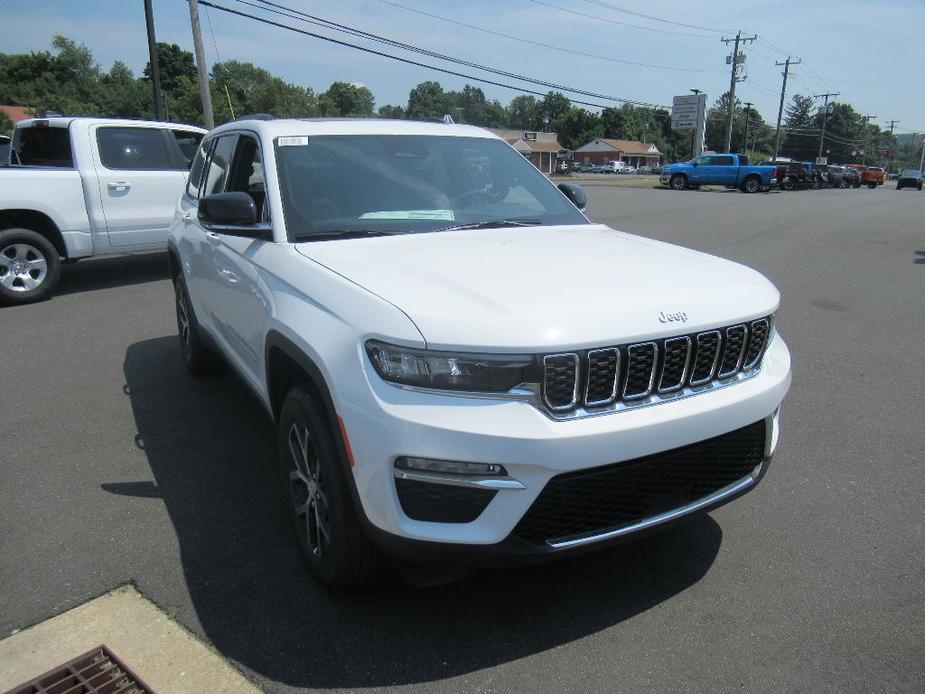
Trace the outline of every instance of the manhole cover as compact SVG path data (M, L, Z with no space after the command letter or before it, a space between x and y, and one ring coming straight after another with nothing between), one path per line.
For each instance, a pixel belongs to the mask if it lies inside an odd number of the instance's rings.
M145 684L119 659L107 648L101 645L93 650L57 667L42 675L11 690L7 694L117 694L155 694L153 690Z

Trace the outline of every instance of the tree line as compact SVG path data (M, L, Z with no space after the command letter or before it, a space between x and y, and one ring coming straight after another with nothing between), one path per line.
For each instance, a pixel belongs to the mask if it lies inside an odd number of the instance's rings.
M505 105L487 98L481 88L467 84L460 90L445 90L438 81L424 81L410 90L406 104L376 106L374 95L365 85L334 81L323 93L286 81L249 62L230 60L214 63L209 74L216 122L221 123L248 113L270 113L279 117L351 116L426 119L451 115L456 121L486 127L557 132L561 145L572 150L597 137L653 142L670 162L690 156L691 132L671 130L669 110L631 105L604 108L598 113L576 106L562 93L550 91L544 96L520 95ZM59 34L52 39L53 50L19 54L0 54L0 103L26 106L38 114L47 112L132 118L155 118L149 63L138 78L126 64L117 60L107 71L96 63L89 48ZM849 103L833 103L828 114L825 152L832 161L880 163L880 152L889 145L878 126L868 123ZM168 120L197 124L204 122L193 54L172 43L158 43L158 64ZM810 97L797 94L788 103L780 154L814 160L823 116ZM750 153L755 159L769 158L774 149L775 128L754 109L747 111L738 98L734 105L732 150ZM724 150L728 94L723 94L707 112L706 148L716 151ZM0 132L9 132L11 125L0 112Z

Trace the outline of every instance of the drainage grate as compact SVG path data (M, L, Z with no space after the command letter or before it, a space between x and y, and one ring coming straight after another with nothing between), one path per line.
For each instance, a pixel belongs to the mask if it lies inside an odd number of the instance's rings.
M87 653L59 666L44 674L7 692L7 694L37 694L42 693L53 694L66 692L70 694L155 694L153 690L145 684L120 660L106 647L102 645Z

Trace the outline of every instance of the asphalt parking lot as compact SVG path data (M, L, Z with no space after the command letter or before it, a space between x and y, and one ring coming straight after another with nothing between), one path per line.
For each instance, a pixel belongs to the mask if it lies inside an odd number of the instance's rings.
M925 195L885 188L761 194L590 186L590 216L622 230L699 249L752 265L772 279L783 292L778 324L794 355L794 384L782 411L782 444L765 480L754 493L685 525L603 552L532 569L481 572L467 581L424 590L393 582L359 596L334 598L319 590L304 572L273 489L273 432L260 407L230 374L194 383L181 366L165 257L161 254L91 261L66 268L58 297L37 305L0 309L3 387L0 405L0 638L128 581L268 691L361 689L428 692L853 691L921 692L925 686L925 439L922 359L925 354ZM580 257L564 264L580 269Z

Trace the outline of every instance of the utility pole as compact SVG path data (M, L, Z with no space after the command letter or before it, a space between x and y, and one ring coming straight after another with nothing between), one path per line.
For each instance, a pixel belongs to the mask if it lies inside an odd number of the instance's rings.
M817 159L822 157L825 133L828 114L828 109L827 109L829 97L834 97L840 95L839 93L828 93L820 95L814 95L815 98L819 98L824 97L823 115Z
M208 72L202 40L199 17L198 0L189 0L189 4L195 55L197 66L201 99L202 103L205 127L210 130L215 127L214 116L210 92Z
M697 131L696 124L692 131L690 148L691 152L691 157L693 158L697 156L697 154L694 150L696 139L696 129ZM696 95L700 94L702 90L698 89L689 89L689 91Z
M744 130L743 139L742 151L743 153L748 151L748 142L747 138L749 126L749 121L751 108L753 104L752 102L745 102L746 109L745 120L745 126Z
M153 86L153 93L155 108L155 117L157 121L162 121L166 120L164 113L164 105L162 97L161 88L158 55L155 34L152 6L151 0L144 0L144 8L146 23L149 54L149 59L151 67L151 75Z
M900 122L899 120L890 120L889 143L889 153L888 162L887 173L892 173L893 158L894 154L893 139L893 132L895 123Z
M785 63L775 62L776 66L784 66L783 78L777 123L774 153L773 160L777 161L780 143L781 127L782 117L785 100L786 87L789 74L789 69L790 65L801 64L801 59L793 60L788 56Z
M866 165L868 153L867 153L870 148L870 133L869 128L870 120L877 117L874 115L861 115L865 122L865 126L863 132L863 144L864 148L861 160L861 164Z
M732 64L727 121L725 137L725 152L730 152L731 144L735 100L735 86L738 81L737 74L739 62L739 43L752 42L757 39L757 35L752 37L742 38L740 29L734 39L730 39L722 38L721 41L727 45L731 42L734 42L734 49L731 64Z

